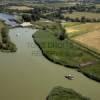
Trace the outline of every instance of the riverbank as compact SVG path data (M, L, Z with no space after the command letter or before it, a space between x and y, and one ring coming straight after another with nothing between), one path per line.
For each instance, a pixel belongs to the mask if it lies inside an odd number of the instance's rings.
M0 22L1 26L0 24L1 28L0 26L0 51L5 52L16 52L17 49L14 43L11 42L9 35L9 30L7 25L5 24L3 23L5 22Z
M32 34L35 34L36 30L35 29L27 28L15 28L9 30L9 35L11 39L12 42L15 43L18 49L16 53L0 53L0 71L1 77L0 88L0 99L6 99L13 100L15 97L15 100L39 100L46 100L46 98L53 87L57 86L61 86L66 88L70 88L83 95L84 96L91 98L91 100L98 100L99 97L100 99L100 95L98 94L100 91L100 84L96 82L89 79L80 73L73 69L65 67L63 67L57 64L55 64L47 60L42 54L40 50L36 44L34 42L32 38ZM69 74L71 74L76 78L73 80L69 80L64 77L65 76ZM16 33L17 34L20 33L20 36L16 37Z
M90 78L100 82L100 77L99 66L100 64L96 64L92 65L87 64L86 66L79 66L85 64L89 62L93 62L98 61L99 63L99 59L96 58L92 55L86 52L80 48L77 47L73 42L68 39L66 39L62 41L57 38L55 34L57 34L57 29L58 31L57 25L55 29L50 29L50 27L49 27L45 30L40 30L33 35L34 40L37 45L38 45L42 52L45 57L51 61L58 64L63 65L67 67L76 68L81 72L83 73ZM88 69L85 69L86 68Z
M45 100L91 100L89 98L85 97L84 97L78 93L74 91L71 89L60 87L59 86L54 88L53 89L47 97L47 99Z

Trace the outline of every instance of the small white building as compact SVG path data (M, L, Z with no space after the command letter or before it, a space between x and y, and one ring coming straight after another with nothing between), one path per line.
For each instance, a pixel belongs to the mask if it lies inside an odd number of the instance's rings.
M28 27L33 25L29 22L25 22L21 24L19 24L23 27Z

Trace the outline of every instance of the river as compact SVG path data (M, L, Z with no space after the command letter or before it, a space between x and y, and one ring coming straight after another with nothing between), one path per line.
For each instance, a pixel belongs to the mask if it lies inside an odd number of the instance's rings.
M74 69L66 68L60 65L55 64L49 61L42 55L40 50L34 42L31 35L37 31L30 28L13 28L15 29L10 29L10 32L9 32L11 39L16 45L18 49L16 53L0 53L0 100L45 100L46 97L53 87L58 86L62 86L67 88L71 88L76 91L80 93L84 96L90 97L91 99L92 100L100 100L100 83L95 82L95 81L89 79ZM72 74L76 77L75 78L74 80L68 80L63 77L68 74ZM17 34L18 36L15 35Z

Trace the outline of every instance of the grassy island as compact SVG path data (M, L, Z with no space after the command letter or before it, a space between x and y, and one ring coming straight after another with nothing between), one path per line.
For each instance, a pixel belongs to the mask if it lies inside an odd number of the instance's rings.
M65 34L63 35L65 39L62 40L59 38L64 31L59 24L55 22L46 22L42 24L40 22L40 24L42 28L33 35L33 37L35 41L38 45L42 51L42 52L46 58L47 58L55 63L63 65L69 67L76 68L90 78L97 80L95 81L100 81L100 59L96 57L91 53L90 54L88 48L86 51L84 48L70 40L70 38L68 38Z
M50 93L48 96L46 100L91 100L88 98L84 97L73 90L71 89L60 87L55 87Z
M5 52L3 51L8 52L15 52L16 51L16 47L15 44L12 43L9 36L8 32L9 30L7 26L8 25L5 25L1 20L0 25L0 51L1 51Z

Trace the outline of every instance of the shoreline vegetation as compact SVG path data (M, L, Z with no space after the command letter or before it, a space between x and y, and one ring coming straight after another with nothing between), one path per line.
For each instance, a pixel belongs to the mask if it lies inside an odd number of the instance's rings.
M42 4L41 3L23 4L17 5L17 4L13 6L9 4L4 6L4 5L0 7L0 12L5 12L14 15L19 15L15 17L19 19L18 23L19 22L31 22L35 28L40 29L32 36L34 41L40 49L43 55L50 61L57 64L61 65L65 67L73 68L75 69L89 78L94 80L98 82L100 82L100 57L96 52L91 50L80 43L71 39L72 35L73 37L83 33L89 31L88 29L86 29L81 31L77 31L77 28L69 31L70 36L68 36L68 29L66 34L65 30L60 23L64 21L66 24L66 22L68 23L64 26L67 27L74 26L75 24L79 25L78 27L78 28L83 29L85 28L81 27L80 28L81 24L90 23L99 23L100 21L100 8L98 4L98 6L93 4L74 4L61 3L57 4L55 3L53 4L47 3ZM55 87L50 93L45 100L90 100L89 98L85 97L71 89L60 87ZM16 52L17 49L15 44L11 42L8 32L9 30L7 25L0 21L0 47L0 51L5 52ZM89 24L90 30L94 27L95 26L91 27ZM97 29L99 27L96 27L96 31ZM2 23L3 27L1 27ZM43 20L42 21L42 22L39 21ZM75 32L75 30L76 31L76 35ZM71 31L72 34L70 34Z
M17 49L15 44L11 42L9 35L9 28L8 27L4 22L0 21L0 25L3 27L0 27L0 51L5 52L16 52Z
M34 40L37 45L38 45L42 52L45 57L49 60L57 64L58 64L62 65L66 67L75 68L86 76L96 81L100 82L100 73L99 69L100 70L99 66L100 64L100 60L98 58L87 52L77 44L76 44L67 37L66 34L64 37L66 38L63 40L61 40L57 37L59 37L60 33L62 33L62 28L58 28L61 27L58 23L52 22L51 23L51 24L46 23L44 24L43 22L43 27L33 35Z
M53 89L47 97L46 100L91 100L89 98L85 97L71 89L67 88L63 88L63 87L58 86L54 88Z

